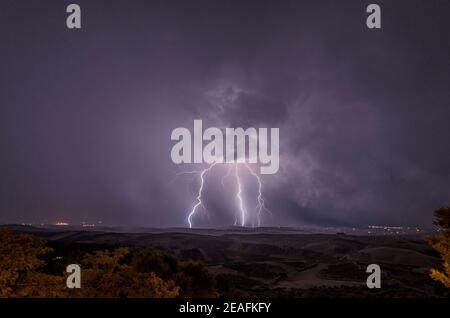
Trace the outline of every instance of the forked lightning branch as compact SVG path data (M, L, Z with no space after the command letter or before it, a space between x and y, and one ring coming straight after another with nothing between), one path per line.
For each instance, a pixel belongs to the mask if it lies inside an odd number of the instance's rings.
M246 128L225 128L224 131L215 127L210 127L203 131L202 120L194 120L193 136L188 128L181 127L174 129L170 139L177 142L173 147L171 153L172 161L176 164L207 164L206 168L198 170L184 171L178 174L198 174L199 184L197 194L192 206L188 211L186 219L190 228L194 227L194 218L201 208L207 213L207 208L204 201L205 181L213 169L218 165L227 165L226 173L221 178L222 187L226 178L233 178L235 183L235 206L234 225L247 226L261 226L263 213L271 214L271 211L267 208L263 194L263 182L257 171L253 170L249 164L259 164L260 174L275 174L279 169L279 128L258 128ZM245 204L244 191L243 172L250 176L257 185L256 206L249 210Z

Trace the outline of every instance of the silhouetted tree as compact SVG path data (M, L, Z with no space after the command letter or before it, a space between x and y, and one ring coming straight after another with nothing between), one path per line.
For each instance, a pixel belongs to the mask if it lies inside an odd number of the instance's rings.
M79 297L92 298L99 297L103 298L132 297L160 298L187 297L215 297L214 279L203 264L192 261L182 261L173 255L145 247L134 248L120 247L111 251L105 250L73 255L69 258L70 262L81 264L81 289L70 289L66 287L66 274L60 266L56 271L51 265L52 249L46 246L46 242L35 235L12 233L5 229L0 229L0 297ZM43 259L49 260L48 265Z
M41 239L33 235L23 234L14 234L5 229L0 229L0 297L56 297L64 295L65 281L63 276L50 275L39 271L47 264L40 258L52 250L45 246L45 242Z
M121 247L116 249L112 252L106 251L96 251L92 254L87 254L82 261L82 288L73 291L73 296L86 297L116 298L120 297L165 298L172 298L178 296L179 288L172 280L163 280L153 272L139 272L123 261L130 252L128 248Z
M435 223L439 228L439 234L436 235L429 238L428 241L433 248L441 255L443 262L442 267L444 268L441 270L435 269L431 269L430 276L435 280L440 282L446 286L446 287L450 288L450 207L436 209L434 213L435 217Z
M218 297L214 287L215 285L214 278L203 264L192 260L182 261L173 255L148 248L139 247L131 249L130 258L127 262L139 272L154 272L160 277L166 280L172 280L176 285L180 287L179 293L179 297Z

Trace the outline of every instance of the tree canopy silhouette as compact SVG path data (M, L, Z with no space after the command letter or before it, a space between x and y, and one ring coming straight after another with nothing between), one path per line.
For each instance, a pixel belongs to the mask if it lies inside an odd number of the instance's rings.
M435 210L435 223L439 228L439 234L436 235L429 238L428 241L433 248L440 254L443 261L442 270L435 269L431 269L430 275L433 279L442 283L448 288L450 288L450 207L442 207L442 208Z
M145 247L118 247L111 250L91 250L79 253L76 248L74 254L65 246L64 251L68 257L58 257L63 260L63 264L55 269L52 259L58 254L52 249L47 246L45 241L34 235L13 233L6 229L0 229L0 297L65 297L102 298L142 297L151 298L196 297L215 297L214 280L203 264L192 261L182 261L170 254ZM67 288L66 283L67 274L64 270L69 262L80 264L81 268L81 288L71 289Z
M48 274L40 271L46 264L40 257L52 251L51 249L45 246L45 242L41 239L33 235L25 234L14 234L5 229L0 229L0 297L55 297L62 296L65 285L65 281L63 276L57 276Z

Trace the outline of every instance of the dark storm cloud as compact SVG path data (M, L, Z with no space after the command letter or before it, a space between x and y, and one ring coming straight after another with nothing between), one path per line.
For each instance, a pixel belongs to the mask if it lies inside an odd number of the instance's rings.
M281 121L286 119L287 113L286 107L282 102L273 100L266 97L244 92L237 93L236 99L231 108L226 108L224 113L225 117L229 120L232 127L250 127L258 125L265 125L269 127L273 127Z
M214 95L214 100L208 100L218 107L212 110L212 114L220 118L220 122L227 127L254 127L258 126L267 127L274 127L286 120L288 115L287 110L287 105L281 100L266 96L259 92L247 91L230 87L221 87ZM200 117L205 111L204 104L198 113Z
M295 226L305 224L350 225L382 222L400 224L430 224L432 209L450 203L450 149L448 145L450 108L450 50L447 1L378 1L382 8L382 30L368 30L365 26L365 1L190 1L79 1L83 11L83 30L71 32L65 29L65 1L2 1L0 14L1 68L0 77L1 207L0 222L48 222L63 218L75 222L100 219L111 224L137 224L153 226L185 225L186 211L191 207L197 183L195 179L174 178L177 171L194 167L178 167L170 162L170 132L178 126L192 127L193 119L203 119L207 126L280 127L281 172L273 176L263 176L268 204L274 215L266 224ZM202 219L202 225L225 225L230 208L226 203L228 197L212 184L206 194L217 216Z

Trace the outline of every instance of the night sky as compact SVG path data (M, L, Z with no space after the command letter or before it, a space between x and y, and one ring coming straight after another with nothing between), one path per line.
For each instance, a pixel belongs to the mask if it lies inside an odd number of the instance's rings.
M33 1L1 0L0 10L0 223L69 221L73 223L102 221L109 225L186 226L186 214L193 204L198 179L183 176L175 178L177 172L199 168L173 164L170 157L172 129L182 126L192 129L194 119L202 119L205 126L228 127L280 127L280 171L274 175L263 175L265 200L273 215L264 219L263 226L323 225L346 226L374 224L411 225L431 225L433 209L450 204L450 4L447 0L425 1L274 1L255 0L101 1ZM224 191L215 181L219 177L212 175L205 193L209 216L199 215L195 226L227 226L233 224L230 215L235 207L231 182ZM82 30L69 30L66 26L66 5L77 2L82 8ZM369 30L366 26L366 5L377 2L382 8L382 30Z

